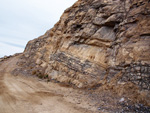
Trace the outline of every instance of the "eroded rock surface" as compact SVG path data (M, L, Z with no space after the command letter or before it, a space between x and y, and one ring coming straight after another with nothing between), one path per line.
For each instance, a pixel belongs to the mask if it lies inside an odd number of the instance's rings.
M44 35L38 38L28 42L28 43L23 54L20 58L21 59L18 63L19 68L12 73L16 74L20 72L27 74L36 75L43 78L48 78L49 80L53 80L80 88L91 88L96 86L111 85L122 88L127 87L129 83L136 87L135 92L140 91L145 94L142 101L146 102L147 104L150 103L150 98L148 94L150 90L150 20L150 0L78 0L73 6L65 10L59 21L55 25L52 29L48 30Z

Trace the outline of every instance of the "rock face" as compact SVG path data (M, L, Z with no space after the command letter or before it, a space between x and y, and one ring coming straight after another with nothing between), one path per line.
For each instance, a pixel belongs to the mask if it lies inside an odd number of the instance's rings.
M55 25L52 29L48 30L44 35L38 38L28 42L28 43L23 54L20 58L20 62L18 62L19 68L23 73L34 74L41 77L67 84L81 88L88 88L104 84L109 84L115 81L116 85L126 84L131 83L135 86L141 91L150 91L150 20L150 0L78 0L73 6L65 10L59 21Z

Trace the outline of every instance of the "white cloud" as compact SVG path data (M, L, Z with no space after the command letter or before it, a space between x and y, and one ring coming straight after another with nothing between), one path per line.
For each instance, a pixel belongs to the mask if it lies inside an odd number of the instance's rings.
M0 47L0 55L6 55L14 53L18 51L19 52L23 51L21 50L23 49L19 49L14 46L11 45L11 49L8 45L8 43L12 43L16 44L20 43L21 45L25 46L25 45L27 41L38 37L39 36L44 34L48 29L52 28L55 23L57 22L64 11L64 10L72 5L78 0L0 0ZM7 44L5 43L4 45L4 42L8 42Z

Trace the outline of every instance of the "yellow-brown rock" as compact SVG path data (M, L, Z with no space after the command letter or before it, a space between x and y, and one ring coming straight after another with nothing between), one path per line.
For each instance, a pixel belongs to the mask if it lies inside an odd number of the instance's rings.
M115 77L117 73L121 72L121 76L117 77L116 81L116 85L125 84L131 83L137 87L139 91L150 91L150 0L78 0L73 6L65 10L59 21L55 25L52 29L48 30L44 35L36 39L29 41L19 63L24 62L21 68L23 69L27 68L28 73L32 73L33 70L35 70L44 77L47 76L49 79L64 83L81 88L89 88L95 86L99 84L111 84Z
M145 0L128 0L124 1L120 0L79 0L71 7L67 9L61 17L58 23L56 23L54 27L46 32L43 36L33 40L28 43L24 52L24 56L22 56L22 59L26 60L26 63L22 66L27 68L33 65L35 70L40 68L44 70L44 74L43 76L47 75L52 78L59 81L64 78L69 80L62 80L78 87L79 83L81 83L83 87L90 87L99 83L100 80L103 80L106 73L109 73L110 69L115 70L115 73L118 73L119 71L123 71L123 77L127 79L131 79L129 75L127 78L125 68L128 68L140 66L141 67L147 67L147 71L145 71L149 77L150 75L150 22L150 5L149 1ZM149 81L144 81L148 78L141 77L142 79L138 81L135 77L135 79L131 81L142 89L150 90ZM146 86L139 85L141 80ZM108 81L112 78L110 77L106 77ZM134 76L137 76L137 72L134 71L135 75ZM140 69L139 73L143 73ZM73 81L78 81L78 83ZM121 81L123 80L121 77Z

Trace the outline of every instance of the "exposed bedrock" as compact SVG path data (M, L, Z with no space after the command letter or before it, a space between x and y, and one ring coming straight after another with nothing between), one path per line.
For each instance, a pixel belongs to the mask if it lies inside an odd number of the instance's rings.
M110 83L115 79L116 85L132 83L134 85L139 88L140 91L150 91L150 24L150 4L149 0L78 0L73 6L65 10L59 21L55 25L52 29L48 30L44 35L36 39L29 41L23 54L20 58L21 60L17 64L21 67L17 70L27 70L28 73L53 80L63 83L69 84L81 88L87 88ZM118 78L118 73L121 73Z

